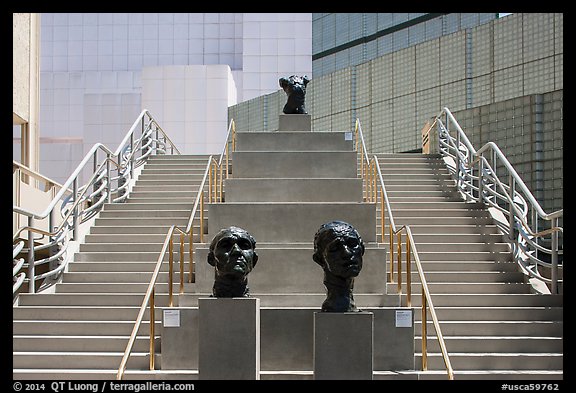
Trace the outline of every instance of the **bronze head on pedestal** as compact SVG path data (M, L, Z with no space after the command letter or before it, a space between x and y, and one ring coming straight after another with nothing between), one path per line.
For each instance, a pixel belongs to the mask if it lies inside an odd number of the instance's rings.
M249 289L247 285L247 277L258 261L258 256L255 250L256 244L255 240L246 230L232 226L220 230L214 237L210 245L207 261L210 265L215 267L215 278L212 297L249 297Z
M324 269L324 284L327 290L327 297L322 306L322 311L333 312L352 312L359 311L355 305L353 295L354 278L359 275L363 265L363 255L365 251L365 246L359 234L353 226L343 221L333 221L322 225L315 235L313 260Z

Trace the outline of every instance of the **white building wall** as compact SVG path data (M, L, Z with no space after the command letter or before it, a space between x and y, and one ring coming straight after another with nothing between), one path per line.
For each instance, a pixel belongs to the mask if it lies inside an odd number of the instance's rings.
M171 66L149 67L144 68L142 75L142 107L149 110L182 153L191 154L220 153L226 136L227 126L227 106L235 104L236 90L230 67L226 65L192 65L190 66Z
M103 142L114 150L142 109L149 109L168 133L176 133L174 140L184 153L212 153L220 148L227 129L227 106L279 90L278 78L295 74L312 76L312 13L283 14L207 13L45 13L41 15L40 145L40 172L60 182L65 181L85 154L78 155L79 147L85 153L97 142ZM186 67L198 65L214 66L221 65L226 68L207 67L204 72ZM158 101L160 90L164 101L161 106ZM182 80L189 87L182 90ZM208 93L203 98L196 91Z

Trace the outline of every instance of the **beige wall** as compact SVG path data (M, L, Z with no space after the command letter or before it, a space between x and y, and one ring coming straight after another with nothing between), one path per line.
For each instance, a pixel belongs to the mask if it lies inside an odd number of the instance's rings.
M21 161L34 171L39 169L39 141L38 124L39 100L39 14L25 13L13 13L13 124L23 124L22 147Z

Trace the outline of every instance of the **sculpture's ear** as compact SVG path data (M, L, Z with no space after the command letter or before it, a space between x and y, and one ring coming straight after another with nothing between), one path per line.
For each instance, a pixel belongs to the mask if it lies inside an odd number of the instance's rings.
M318 253L314 253L313 256L313 260L322 267L324 267L324 262L321 255Z
M212 266L216 266L216 260L213 252L209 252L207 258L207 262Z
M256 252L254 252L253 257L253 266L252 264L253 268L256 264L258 260L258 256Z

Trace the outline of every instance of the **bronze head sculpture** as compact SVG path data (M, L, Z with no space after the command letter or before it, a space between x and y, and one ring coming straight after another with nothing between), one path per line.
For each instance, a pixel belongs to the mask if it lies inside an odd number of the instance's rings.
M354 278L360 273L363 263L362 259L365 249L364 243L356 229L351 225L342 221L333 221L322 225L315 235L313 260L324 269L324 284L327 290L327 296L322 305L322 311L329 312L354 312L359 311L355 305L353 295Z
M249 289L247 285L247 277L257 263L258 256L255 251L256 241L246 230L232 226L221 230L214 237L210 245L207 260L209 264L215 267L215 279L213 287L213 297L249 297Z
M307 114L305 107L305 102L306 86L310 81L307 76L300 77L300 76L293 75L288 78L279 78L279 84L288 96L287 101L283 109L283 113L288 114Z

